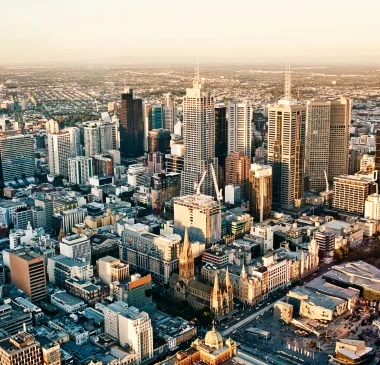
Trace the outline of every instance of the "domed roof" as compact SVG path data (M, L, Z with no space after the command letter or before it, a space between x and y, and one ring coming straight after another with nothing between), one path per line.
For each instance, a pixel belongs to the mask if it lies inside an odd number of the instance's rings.
M207 333L205 337L205 345L215 349L219 349L219 348L223 347L223 339L219 332L216 331L215 326L213 326L212 330L208 332Z

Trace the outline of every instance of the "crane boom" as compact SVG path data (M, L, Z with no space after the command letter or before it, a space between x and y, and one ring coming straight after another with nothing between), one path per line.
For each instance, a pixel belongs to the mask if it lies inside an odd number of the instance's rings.
M200 195L200 189L203 182L207 173L207 169L205 169L205 170L200 181L198 182L200 183L196 183L195 181L196 194L199 195Z
M219 189L218 185L214 168L213 164L211 162L210 166L211 166L212 177L213 175L214 186L216 191L216 195L218 203L221 203L223 197L222 196L222 189L219 190Z
M326 193L330 192L329 191L329 187L327 174L326 170L324 170L324 174L326 183Z

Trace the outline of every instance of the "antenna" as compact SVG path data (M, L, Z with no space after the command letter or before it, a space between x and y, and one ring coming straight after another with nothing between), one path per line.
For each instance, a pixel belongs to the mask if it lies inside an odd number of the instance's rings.
M288 61L286 65L285 72L285 90L284 99L287 100L291 100L291 76L290 65L290 61Z
M199 58L198 56L197 65L195 69L195 75L193 83L193 87L196 88L200 88L201 79L200 78L200 65Z

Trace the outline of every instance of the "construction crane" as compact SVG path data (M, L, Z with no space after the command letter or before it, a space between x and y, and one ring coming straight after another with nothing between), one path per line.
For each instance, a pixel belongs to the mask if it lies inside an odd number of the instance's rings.
M324 173L326 185L326 194L329 193L329 186L327 174L326 170L324 170Z
M222 190L221 188L220 191L218 185L214 168L212 163L210 164L211 168L212 175L213 177L214 185L216 193L217 200L220 205L223 199Z
M196 190L196 194L199 195L200 195L200 191L201 185L203 182L205 178L208 171L206 168L205 170L200 181L198 182L195 181L194 184L194 189Z

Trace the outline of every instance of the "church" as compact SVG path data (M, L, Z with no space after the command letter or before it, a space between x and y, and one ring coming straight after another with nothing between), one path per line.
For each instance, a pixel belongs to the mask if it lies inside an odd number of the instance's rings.
M195 309L202 309L206 307L210 309L216 319L226 316L233 311L233 290L228 269L226 273L224 282L221 286L217 273L215 277L213 286L202 283L196 280L195 275L194 260L191 245L189 239L187 228L185 230L183 245L180 246L179 259L179 273L173 273L170 280L170 284L172 296L176 299L186 301Z

